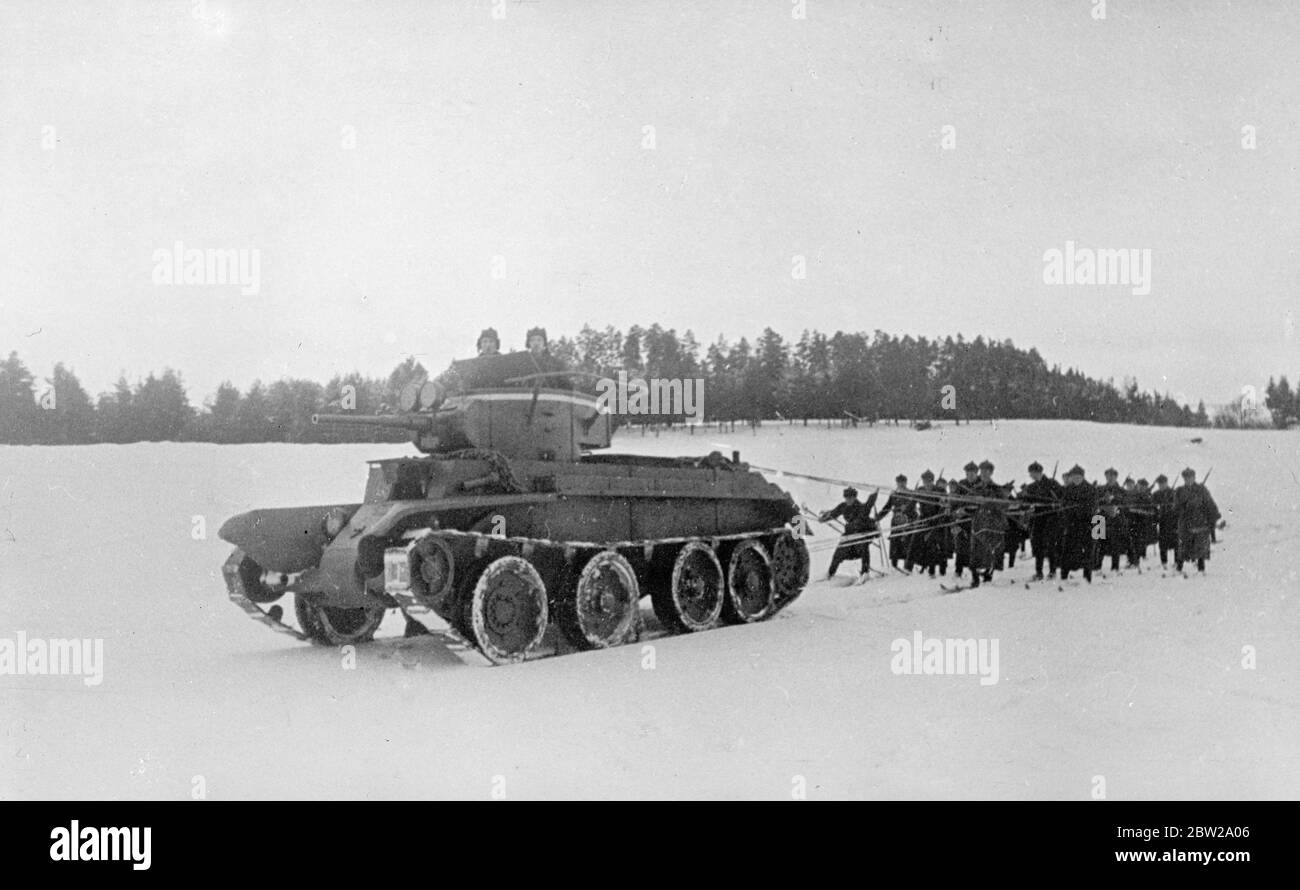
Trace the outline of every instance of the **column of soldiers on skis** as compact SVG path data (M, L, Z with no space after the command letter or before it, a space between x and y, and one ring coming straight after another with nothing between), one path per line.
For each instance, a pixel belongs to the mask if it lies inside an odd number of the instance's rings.
M906 475L899 475L883 506L875 510L879 490L860 502L856 488L845 488L842 504L816 515L821 522L843 521L843 535L833 555L827 578L833 577L842 562L860 560L863 581L871 571L872 543L883 542L879 521L889 515L888 560L895 571L945 576L951 560L958 579L969 570L971 588L992 581L994 572L1012 567L1027 543L1032 549L1035 581L1058 576L1064 582L1077 570L1089 584L1094 572L1103 570L1108 559L1111 572L1121 572L1121 562L1138 571L1154 546L1164 569L1172 556L1177 573L1190 563L1203 573L1217 529L1224 527L1217 504L1191 468L1182 471L1182 484L1171 488L1165 475L1156 476L1154 490L1145 479L1119 481L1116 469L1106 469L1104 483L1086 481L1084 468L1074 465L1059 482L1036 461L1027 467L1032 480L1013 491L1014 483L1000 484L993 480L994 465L988 461L966 464L964 479L945 480L926 470L915 488L909 488Z

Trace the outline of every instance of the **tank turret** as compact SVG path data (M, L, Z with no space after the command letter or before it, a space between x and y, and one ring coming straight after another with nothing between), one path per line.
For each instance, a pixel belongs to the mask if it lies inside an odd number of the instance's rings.
M576 391L535 386L531 388L509 387L475 390L445 398L416 410L390 415L317 414L312 416L312 423L406 429L412 432L412 443L425 454L443 454L474 448L493 450L509 458L551 461L576 461L587 451L610 447L612 416L600 410L595 397Z

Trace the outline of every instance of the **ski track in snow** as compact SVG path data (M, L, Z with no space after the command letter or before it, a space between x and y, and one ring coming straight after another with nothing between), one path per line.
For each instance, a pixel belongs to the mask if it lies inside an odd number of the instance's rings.
M104 682L93 689L74 677L0 676L0 798L187 798L200 775L211 799L254 798L506 798L788 798L801 779L810 798L1088 798L1099 774L1110 798L1300 798L1300 627L1294 531L1298 526L1300 435L1042 422L1009 422L914 431L903 428L849 429L770 425L759 431L619 435L614 451L699 455L723 444L757 465L874 483L990 457L999 481L1026 481L1028 461L1083 463L1092 479L1110 464L1136 477L1215 467L1209 484L1228 522L1204 579L1132 573L1058 590L1054 581L1023 586L1033 568L1021 560L994 585L945 594L936 579L892 575L857 585L816 584L771 622L495 668L469 666L433 638L403 639L395 612L347 671L340 652L295 643L252 622L226 599L219 568L231 548L215 532L229 515L256 507L355 502L364 487L365 459L409 453L402 445L319 446L170 444L0 449L0 637L104 638ZM999 640L1000 681L983 687L975 676L897 676L890 671L892 640L926 636ZM786 477L771 479L817 509L839 501L837 488ZM812 578L824 577L831 552L814 552ZM1243 646L1255 647L1257 668L1242 668ZM206 522L206 539L194 539L195 516ZM834 539L821 525L813 542Z

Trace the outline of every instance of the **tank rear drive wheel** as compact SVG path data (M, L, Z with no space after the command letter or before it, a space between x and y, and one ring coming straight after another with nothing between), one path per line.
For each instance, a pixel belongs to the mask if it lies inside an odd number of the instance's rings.
M440 614L445 610L449 596L454 588L456 578L454 554L451 547L445 539L432 535L427 535L420 539L411 552L411 580L412 592L420 602Z
M761 620L770 614L774 605L774 584L770 558L761 543L756 540L747 540L736 546L729 559L727 595L721 613L728 623L747 623Z
M477 580L470 601L470 620L474 641L487 658L497 664L521 661L543 638L549 622L546 588L538 572L525 558L509 555L496 559L487 566Z
M809 579L809 557L805 540L789 532L784 532L776 540L773 547L772 562L772 571L775 589L775 608L780 609L795 599L807 584Z
M372 640L375 632L383 620L385 610L381 608L345 608L325 606L314 599L300 594L295 594L295 613L302 631L316 644L334 646L363 643Z
M722 610L726 586L721 566L712 548L704 542L695 541L689 543L680 551L673 565L670 584L665 587L661 585L653 592L652 601L657 618L669 629L680 632L693 632L708 629L716 624Z
M559 623L567 639L579 649L607 648L625 643L634 634L639 614L639 587L634 569L627 559L615 551L609 550L597 553L586 563L573 587L568 591L559 616Z

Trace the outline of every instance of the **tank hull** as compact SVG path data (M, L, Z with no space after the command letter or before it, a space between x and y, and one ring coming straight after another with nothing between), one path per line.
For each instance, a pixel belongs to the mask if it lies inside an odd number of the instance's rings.
M466 636L489 636L492 611L474 610L484 599L483 584L515 585L560 614L573 614L579 573L595 554L608 554L590 584L607 586L583 602L600 604L656 596L656 610L703 628L719 615L692 605L704 620L678 611L670 594L712 572L705 594L725 596L732 552L746 541L745 581L758 608L730 609L727 614L756 620L768 614L763 608L765 562L800 511L788 494L742 464L716 457L669 459L607 455L575 461L505 460L491 452L373 461L363 503L252 511L226 521L219 535L238 547L239 563L226 573L231 599L261 621L260 605L277 593L293 593L301 617L305 608L327 611L341 627L348 614L372 615L397 606L411 617L433 612ZM419 571L413 549L425 536L437 537L454 583L436 597L422 599L413 592L409 576ZM280 586L257 586L258 597L247 596L259 570L294 574ZM584 613L574 620L582 627L626 626L627 622ZM677 563L688 545L707 552L684 569ZM512 614L534 602L498 605L498 614ZM621 578L624 589L617 598L608 593L609 578ZM324 623L307 618L304 639ZM547 608L535 607L544 625Z

